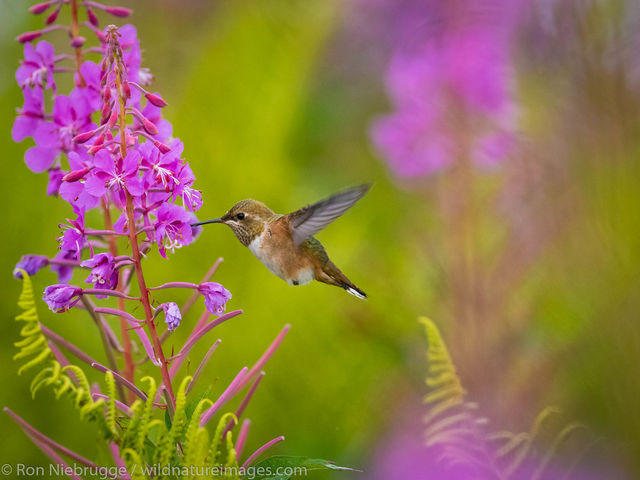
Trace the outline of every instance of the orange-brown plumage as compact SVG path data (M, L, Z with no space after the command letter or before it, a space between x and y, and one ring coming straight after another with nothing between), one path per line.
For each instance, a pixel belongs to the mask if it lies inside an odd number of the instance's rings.
M348 292L360 298L366 298L366 294L351 282L329 258L322 244L313 236L342 214L369 190L369 185L364 185L337 194L324 200L286 215L280 215L275 213L262 203L254 200L244 200L236 204L221 218L196 224L223 223L230 226L241 243L249 248L260 261L273 273L292 285L302 285L314 280L343 288Z

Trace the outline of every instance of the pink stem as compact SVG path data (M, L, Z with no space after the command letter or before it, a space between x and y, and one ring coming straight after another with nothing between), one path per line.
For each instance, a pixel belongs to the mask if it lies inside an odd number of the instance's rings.
M50 348L59 364L64 367L70 365L70 363L52 340L47 341L49 348ZM68 374L71 379L77 384L79 383L77 377L74 372L70 371L69 370Z
M217 348L221 341L219 338L209 349L203 358L203 359L196 370L186 390L186 395L190 392L192 388L199 376L201 372L205 367L210 358Z
M148 290L158 290L172 288L182 288L197 289L198 285L188 282L169 282L162 285L154 287L149 287Z
M117 236L128 236L128 234L127 233L123 233L117 232L113 230L85 230L85 235L96 236L112 235Z
M115 398L115 403L116 407L124 413L129 416L131 416L131 412L128 406L122 402L116 399ZM93 396L94 400L97 398L101 398L107 400L108 400L112 397L99 393L92 393L92 398Z
M186 314L195 303L200 295L196 289L193 293L185 303L181 309L181 312L183 316ZM209 281L215 273L222 262L224 258L219 257L214 263L207 273L204 276L201 282L201 284Z
M216 412L238 391L240 383L245 376L249 368L244 367L236 376L224 392L220 396L213 405L202 414L200 418L200 427L204 427Z
M122 298L129 300L133 300L140 301L140 297L131 297L121 292L116 291L107 289L83 289L82 293L84 294L97 295L101 295L117 297Z
M267 349L265 352L251 369L248 374L242 382L240 388L242 388L248 384L252 379L256 375L262 370L264 366L277 349L286 335L290 328L290 324L287 324L278 335L271 345Z
M129 324L138 336L146 352L148 357L155 366L160 366L161 362L155 358L155 354L151 342L142 326L143 322L136 319L126 312L116 309L101 307L94 310L98 313L110 314L120 316L126 319Z
M235 448L237 456L237 458L240 458L246 441L251 423L250 419L243 420L237 440L235 444Z
M131 480L129 475L127 471L126 465L124 461L120 456L119 447L115 442L110 442L110 445L109 445L112 456L116 465L121 472L124 472L123 479L126 480Z
M235 413L236 418L239 420L265 374L265 372L261 372L252 385L240 404ZM231 430L232 430L236 423L237 420L231 419L228 424L223 433L222 438L225 438L226 434Z
M77 347L66 340L45 326L41 324L40 326L41 330L44 335L52 340L59 345L65 348L74 355L81 360L90 365L96 361Z
M268 449L274 445L284 440L286 438L283 436L279 436L266 443L262 446L258 448L255 452L251 454L247 460L241 466L246 468L251 462Z
M90 365L94 368L105 373L110 371L113 375L115 380L122 385L131 391L137 396L144 401L148 399L147 395L143 392L131 382L120 375L119 373L115 372L107 367L96 362L94 362Z
M170 366L170 377L173 379L187 355L196 342L212 329L229 319L234 317L242 313L242 310L237 310L223 315L212 321L202 328L191 334L179 352L180 357Z
M73 451L59 444L33 427L9 408L4 406L4 411L17 423L24 429L25 429L27 434L36 438L40 441L46 443L65 455L84 465L97 469L101 467Z
M27 433L27 435L33 442L37 446L44 452L46 456L50 458L52 462L60 466L66 473L69 478L76 480L83 480L81 476L76 475L69 465L51 448L45 443L40 441L33 436Z

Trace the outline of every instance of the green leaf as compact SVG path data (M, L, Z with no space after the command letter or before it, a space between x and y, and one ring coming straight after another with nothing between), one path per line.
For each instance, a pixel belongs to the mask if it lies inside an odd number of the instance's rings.
M245 478L251 478L257 480L287 480L291 478L295 475L305 476L309 471L316 470L332 470L355 471L361 471L352 468L337 466L332 462L321 459L314 459L306 457L290 456L273 456L249 467L251 471L246 473ZM278 474L277 471L282 471L286 473Z

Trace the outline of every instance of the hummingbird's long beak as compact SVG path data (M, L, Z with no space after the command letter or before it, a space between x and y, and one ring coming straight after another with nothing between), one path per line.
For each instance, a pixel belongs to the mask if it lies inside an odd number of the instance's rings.
M216 223L224 223L222 219L221 218L217 218L215 219L209 220L192 224L190 225L193 227L199 226L207 224Z

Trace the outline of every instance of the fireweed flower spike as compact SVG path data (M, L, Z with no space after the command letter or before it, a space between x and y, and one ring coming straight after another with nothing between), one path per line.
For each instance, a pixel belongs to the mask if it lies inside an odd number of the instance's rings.
M393 113L381 117L373 124L371 132L373 142L396 176L407 179L425 176L447 168L468 155L471 162L480 167L490 167L500 163L512 151L515 141L517 102L513 93L515 83L509 48L523 11L523 2L499 0L501 20L497 22L491 14L478 15L483 7L478 7L469 2L459 2L456 9L449 11L444 3L425 0L411 18L405 18L402 40L398 41L387 72L386 86L394 107ZM456 20L465 26L449 29L451 12L455 12Z
M26 151L24 159L30 171L48 174L47 195L56 195L72 207L74 214L60 224L59 250L55 256L27 255L19 260L14 275L24 281L19 305L23 308L20 351L16 358L30 357L19 371L40 367L31 390L53 387L57 399L68 393L84 418L96 423L117 464L129 470L122 478L132 477L142 464L156 464L159 457L164 465L190 467L186 462L206 451L208 465L240 467L230 434L223 443L219 434L236 426L220 409L238 398L240 415L255 390L261 371L282 340L286 327L251 369L244 368L220 397L193 402L195 409L189 426L185 411L188 394L220 342L211 343L194 376L177 380L177 373L197 342L204 342L209 331L243 312L238 310L222 315L232 294L219 283L208 282L219 260L199 284L167 280L161 287L147 288L142 261L156 243L161 256L194 242L201 228L191 228L203 197L194 187L196 177L183 155L184 146L161 111L168 104L161 96L146 89L153 78L143 63L134 25L99 27L98 12L121 18L131 15L131 10L87 0L57 0L32 6L34 15L49 11L45 28L18 36L26 55L15 76L24 98L11 131L16 143L31 136L36 144ZM83 309L95 324L109 367L96 363L92 358L39 322L30 277L47 265L58 274L58 284L46 287L42 298L51 310L58 313L74 308ZM207 309L175 356L166 356L156 326L157 316L163 314L169 333L188 320L185 315L200 293ZM189 288L195 292L182 310L172 300L158 304L149 292L169 288ZM56 462L62 462L60 455L77 459L74 453L53 441L39 437L25 427L26 434ZM62 349L105 374L104 382L89 389L85 371L65 359ZM56 53L45 39L30 43L57 29L69 33L68 53ZM69 92L57 92L57 76L73 73L73 86ZM143 376L135 370L148 357L157 375ZM92 289L69 284L78 268L84 272L76 281L92 284ZM104 317L113 315L120 320L120 338ZM125 425L116 420L118 408L131 418ZM248 423L243 424L238 452L245 444ZM94 210L102 212L104 225L90 225L96 217ZM75 68L60 67L57 62L75 60ZM84 55L101 54L98 62L85 60ZM216 439L204 430L212 426L219 432ZM81 23L78 14L84 9L88 21ZM71 18L70 26L55 23L64 18ZM62 9L70 9L70 15L58 15ZM136 293L129 293L135 276ZM117 238L127 236L126 248ZM251 463L264 447L246 461ZM113 297L107 307L102 298ZM249 393L237 397L250 384Z

